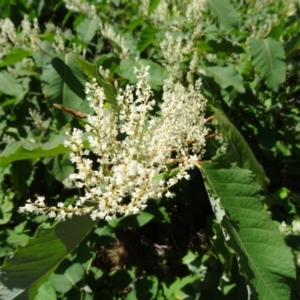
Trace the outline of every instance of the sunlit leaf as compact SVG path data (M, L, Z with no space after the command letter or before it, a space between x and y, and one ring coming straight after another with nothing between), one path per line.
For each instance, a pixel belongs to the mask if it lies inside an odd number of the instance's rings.
M224 239L227 245L237 256L238 263L240 267L240 271L254 288L252 293L257 294L259 299L269 300L274 299L289 299L290 291L290 284L295 275L295 268L291 251L285 244L283 236L280 235L277 227L271 218L270 214L264 210L259 185L256 184L250 171L231 166L228 161L224 158L219 157L210 162L203 163L200 168L204 178L207 191L213 206L213 210L223 210L223 214L219 220L223 229Z

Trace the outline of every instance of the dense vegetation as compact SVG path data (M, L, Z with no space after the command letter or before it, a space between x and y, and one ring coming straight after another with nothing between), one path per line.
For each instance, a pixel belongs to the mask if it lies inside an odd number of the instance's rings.
M2 265L0 299L292 299L299 299L300 235L300 72L300 6L297 0L224 0L188 1L164 0L134 1L120 0L102 1L0 0L0 178L1 234L0 254ZM105 108L120 117L121 111L115 101L119 89L124 90L129 83L138 90L136 68L149 66L151 90L156 103L149 117L159 117L166 95L165 83L168 78L188 91L206 99L205 124L209 131L206 137L206 151L184 178L170 188L170 195L147 201L147 207L136 214L114 218L93 219L87 214L58 221L46 215L19 211L30 198L33 202L41 195L49 207L61 202L67 207L74 205L85 190L74 186L66 179L77 170L69 159L71 150L63 145L72 127L84 130L86 114L93 114L85 90L86 82L95 82L103 89L106 99ZM179 173L180 165L178 161L159 178L166 180ZM95 168L99 168L95 155L88 155ZM192 89L201 82L201 90ZM88 148L87 139L84 135L84 146Z

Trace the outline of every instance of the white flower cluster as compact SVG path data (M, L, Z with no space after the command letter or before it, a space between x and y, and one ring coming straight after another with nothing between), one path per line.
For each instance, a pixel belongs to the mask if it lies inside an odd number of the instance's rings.
M43 47L43 41L40 37L40 30L38 22L36 18L31 22L26 14L21 22L21 30L17 31L15 26L12 21L8 18L4 19L0 19L0 42L1 46L0 51L0 59L6 55L10 52L11 48L16 47L21 47L30 51L35 52L41 52ZM66 51L64 37L69 40L71 40L72 36L71 30L66 30L62 31L62 29L58 27L51 23L45 23L46 31L53 34L53 38L52 45L55 51L60 53ZM78 53L82 51L82 49L76 49L77 45L73 45L74 51Z
M95 5L91 4L86 1L76 0L64 0L65 5L68 10L76 12L85 14L87 17L92 18L96 17L97 14Z
M21 26L22 30L17 35L15 26L12 21L8 18L4 19L0 19L0 41L1 45L0 58L8 54L10 50L13 46L27 46L34 51L38 49L38 45L40 41L38 37L39 32L39 28L37 19L34 20L32 25L26 14L21 22Z
M202 157L204 152L205 140L208 130L205 126L204 112L206 105L206 101L200 92L201 82L197 82L194 88L186 88L179 83L174 83L170 79L165 82L163 90L163 101L161 105L160 115L156 116L153 112L156 103L153 99L153 93L148 84L149 75L147 67L137 71L138 82L136 86L128 85L124 91L120 90L117 96L118 110L104 108L105 96L103 88L99 87L95 80L92 84L86 84L86 93L90 95L87 100L96 114L87 116L86 121L85 131L89 133L88 138L89 148L85 147L83 141L83 131L74 128L69 141L64 144L72 150L71 160L76 166L78 172L70 175L70 179L74 182L77 187L85 189L85 195L79 198L73 206L64 207L61 203L56 207L45 207L44 198L40 197L36 202L29 202L19 210L46 214L61 221L73 215L90 214L92 219L99 218L109 220L119 215L136 214L147 206L147 200L161 198L165 192L165 197L172 197L169 188L183 178L190 179L187 170L192 168ZM100 166L95 168L91 159L87 157L91 152L97 157L96 161Z
M115 50L120 58L127 58L131 57L131 52L129 48L128 48L126 44L126 40L124 36L121 36L111 24L105 22L101 22L99 25L101 33L104 38L106 38L114 43L118 46Z

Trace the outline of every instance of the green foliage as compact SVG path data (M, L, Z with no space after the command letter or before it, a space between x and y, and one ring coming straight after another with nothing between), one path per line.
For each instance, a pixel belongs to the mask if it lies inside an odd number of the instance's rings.
M228 119L221 111L216 108L213 108L214 112L214 122L216 126L221 131L222 135L228 144L226 152L228 158L230 162L235 162L241 168L247 169L252 171L255 176L257 183L266 191L269 181L262 167L257 160L249 145L238 130Z
M94 5L97 13L91 18L92 9L75 11L67 8L64 1L14 1L0 0L0 19L10 18L15 25L17 34L22 32L21 21L26 13L31 23L36 17L41 30L36 37L14 43L9 42L1 44L0 75L0 215L1 299L257 299L296 299L298 294L299 268L299 252L300 186L300 114L299 45L300 7L295 1L266 1L208 0L196 24L202 24L192 45L184 44L194 32L190 18L183 12L188 2L178 1L175 6L168 5L166 16L154 20L161 1L151 0L146 10L136 1L81 1ZM207 123L211 129L206 156L191 173L190 181L183 180L172 189L173 198L150 201L145 211L108 222L94 222L87 216L73 218L57 224L43 216L18 212L18 208L38 195L45 195L48 204L64 202L66 206L76 201L84 193L69 186L65 181L74 168L68 157L70 150L62 145L69 137L64 133L71 128L82 128L85 121L54 107L54 102L85 114L92 113L85 99L84 87L86 82L95 80L104 90L108 107L118 111L116 98L118 89L136 83L134 68L150 65L150 83L157 104L152 114L157 114L161 101L163 81L169 76L160 44L169 30L175 38L182 37L182 60L177 71L185 75L189 72L192 59L187 46L195 49L199 57L189 82L181 82L186 86L199 78L203 81L202 91L208 102L208 117L213 117L213 121ZM105 36L99 24L107 24L115 34L114 38ZM176 168L158 175L155 180L173 176L177 172ZM99 66L108 71L108 77L99 72ZM50 23L55 24L58 28L51 30Z
M256 39L251 41L250 45L250 49L253 62L257 72L262 76L267 86L275 91L277 91L280 85L285 81L285 75L286 65L284 60L285 56L283 46L278 42L270 37L265 39Z
M116 102L116 93L114 88L112 84L106 81L100 74L98 70L97 66L87 62L81 58L77 55L75 57L78 64L86 75L92 79L95 78L99 86L103 87L107 102L111 104L112 106L116 107L117 103Z
M221 28L227 30L231 29L237 26L238 24L238 13L236 9L232 6L229 0L223 0L225 1L219 0L208 0L207 3L212 13L212 14L216 15L218 19L218 23L220 27Z
M236 254L241 273L245 275L246 281L250 283L254 289L252 293L257 294L258 299L288 299L290 294L290 290L289 286L294 276L295 270L292 254L279 234L276 226L272 221L269 214L264 210L262 202L262 198L260 194L260 187L254 182L253 177L250 171L234 167L230 168L230 164L224 159L218 158L210 162L206 162L201 165L201 171L205 180L211 203L217 219L221 225L224 236L224 241L227 246L229 251ZM272 263L276 260L276 264Z
M69 138L65 135L57 135L53 140L42 144L33 143L28 141L20 142L13 142L6 147L4 151L0 155L0 166L4 166L10 163L18 160L31 159L37 159L42 157L51 156L67 153L71 151L69 149L63 146L63 141Z
M43 92L48 99L52 103L58 102L68 107L71 107L75 109L79 108L85 96L84 91L84 79L80 71L72 53L69 53L62 56L55 57L51 62L44 70L41 79L43 83ZM52 108L57 119L63 124L64 124L71 119L70 115L55 109L56 108Z
M14 254L12 258L7 258L4 262L2 269L1 296L7 299L11 299L22 293L29 293L33 297L39 287L41 281L48 277L49 275L56 267L82 240L95 225L89 216L84 217L75 217L62 223L51 226L51 228L39 228L36 234L24 248L19 248Z
M244 89L243 83L242 76L235 70L233 66L224 67L214 66L212 67L208 67L206 68L207 74L207 76L212 77L214 78L215 82L219 84L221 88L225 89L230 86L234 87L238 92L243 93L245 92L245 87Z

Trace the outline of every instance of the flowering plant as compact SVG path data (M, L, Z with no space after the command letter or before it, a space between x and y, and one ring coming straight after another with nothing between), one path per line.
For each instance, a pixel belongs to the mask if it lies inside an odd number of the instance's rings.
M57 207L47 207L44 202L44 197L40 197L34 202L29 201L24 207L20 207L21 212L25 211L46 214L58 220L63 220L74 215L90 214L93 220L99 218L109 220L123 214L137 213L146 207L148 200L161 198L165 191L166 198L173 196L169 190L177 181L183 178L189 179L188 169L192 168L201 159L204 152L205 139L208 129L204 126L205 122L204 114L206 102L200 91L201 82L197 81L194 87L186 88L179 83L175 83L170 80L166 80L164 87L163 101L160 109L160 116L151 114L156 103L153 97L153 93L148 83L149 74L148 67L143 67L140 71L136 70L138 82L135 86L127 85L125 90L120 90L116 98L118 110L104 108L105 100L104 89L98 85L95 78L92 84L86 83L86 89L87 99L95 114L86 116L85 131L89 133L88 139L89 147L84 147L82 130L74 128L69 141L65 141L65 146L72 150L70 157L79 173L70 174L70 178L78 188L85 188L85 195L79 198L73 206L69 204L66 208L63 203L58 203ZM93 170L93 161L87 157L91 152L96 155L99 168ZM176 171L170 175L170 170L176 166Z
M241 299L289 299L290 290L289 283L296 276L294 261L299 267L299 255L290 235L299 235L296 182L297 169L291 167L299 156L298 75L295 69L299 47L299 7L294 0L239 1L235 0L172 0L148 1L109 0L3 1L0 12L0 181L1 239L0 256L4 261L1 271L0 299L19 297L33 299L74 299L153 299L229 297L237 293ZM267 174L273 185L268 192ZM295 261L285 239L294 250Z

